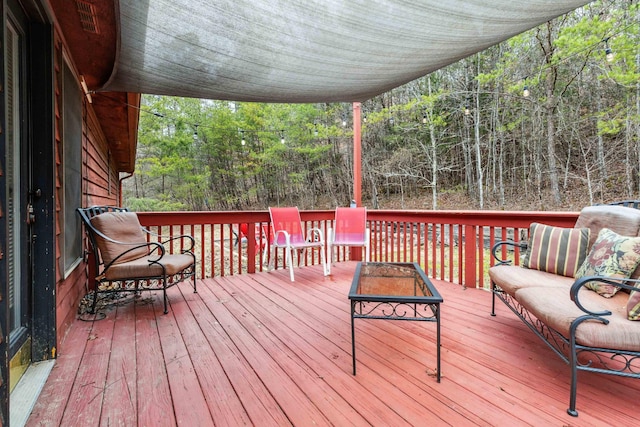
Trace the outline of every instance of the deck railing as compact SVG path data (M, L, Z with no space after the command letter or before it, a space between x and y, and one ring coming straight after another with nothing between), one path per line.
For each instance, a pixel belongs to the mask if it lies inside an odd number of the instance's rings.
M497 241L509 238L518 241L527 239L529 225L534 222L566 227L574 226L578 212L480 211L377 210L367 210L367 222L371 232L371 260L382 262L418 262L429 276L470 287L485 287L489 285L486 275L487 268L496 263L490 255L490 248ZM272 250L268 242L270 237L269 216L268 211L236 211L232 212L165 212L139 213L141 223L152 231L165 236L188 234L195 236L199 278L252 273L267 269L267 260ZM332 224L335 211L330 210L300 211L304 227L319 227L326 235ZM334 254L334 262L361 258L360 249L338 248ZM306 253L301 260L301 265L312 265L321 263L318 249ZM283 253L278 249L274 263L276 268L282 267ZM503 257L510 256L518 262L520 253L508 254L504 252ZM177 252L180 247L174 247L172 251Z

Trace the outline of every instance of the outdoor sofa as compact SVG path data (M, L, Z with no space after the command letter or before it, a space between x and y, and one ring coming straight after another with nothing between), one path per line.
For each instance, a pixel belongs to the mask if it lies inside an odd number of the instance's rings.
M577 371L586 371L637 378L640 378L640 269L640 210L629 207L603 205L585 207L581 212L574 228L562 228L539 224L531 224L526 242L503 241L495 244L492 251L499 264L489 268L493 297L491 314L495 316L495 298L500 299L563 360L570 365L571 375L569 414L576 416ZM523 255L521 265L505 259L519 252Z

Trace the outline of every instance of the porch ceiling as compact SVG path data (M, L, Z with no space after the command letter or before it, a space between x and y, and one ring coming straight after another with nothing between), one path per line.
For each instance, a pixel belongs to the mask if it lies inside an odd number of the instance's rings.
M403 0L358 1L346 0L119 0L118 7L120 31L114 69L110 79L103 85L92 89L242 101L275 102L305 102L362 101L436 70L585 4L587 0L422 0L410 2Z

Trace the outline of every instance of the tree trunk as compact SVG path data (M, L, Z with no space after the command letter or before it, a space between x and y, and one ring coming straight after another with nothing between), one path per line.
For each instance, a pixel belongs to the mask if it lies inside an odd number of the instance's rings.
M437 196L438 192L437 181L438 183L437 174L438 168L437 151L437 147L435 133L435 127L433 121L433 104L430 103L428 112L429 118L429 127L431 143L432 178L431 186L432 188L432 209L435 210L437 209ZM428 94L431 99L432 95L431 76L428 79Z
M547 33L544 41L545 61L549 68L547 69L545 82L546 100L544 107L547 124L547 152L548 174L552 197L555 203L559 205L561 202L561 198L558 181L559 182L556 159L556 119L555 115L557 104L555 93L555 88L557 77L557 65L552 65L554 48L553 43L552 24L547 22Z
M484 205L483 184L483 174L480 144L480 85L477 83L476 88L475 105L476 103L474 118L475 144L477 176L478 197L479 209L483 209ZM480 74L480 57L478 53L477 58L477 73Z

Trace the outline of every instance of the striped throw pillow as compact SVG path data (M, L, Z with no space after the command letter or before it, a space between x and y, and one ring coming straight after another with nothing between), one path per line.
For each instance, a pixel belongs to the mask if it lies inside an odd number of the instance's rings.
M529 233L528 248L523 261L523 266L530 269L534 269L574 278L576 272L586 258L590 234L590 228L564 228L536 223L531 223Z

